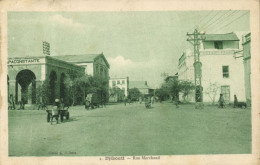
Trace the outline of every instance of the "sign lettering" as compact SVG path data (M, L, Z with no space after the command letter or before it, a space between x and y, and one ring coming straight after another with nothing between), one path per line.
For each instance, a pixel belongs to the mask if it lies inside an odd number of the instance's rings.
M36 58L32 58L34 59L12 59L8 60L8 64L20 64L35 63L39 63L40 61L40 59Z

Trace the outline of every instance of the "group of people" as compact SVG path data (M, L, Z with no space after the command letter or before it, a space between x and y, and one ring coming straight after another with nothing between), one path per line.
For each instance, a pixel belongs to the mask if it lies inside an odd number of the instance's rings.
M13 110L17 109L16 108L13 95L11 93L8 99L8 109ZM18 102L19 107L20 106L18 110L24 110L25 108L25 102L23 98L19 101Z
M224 108L225 106L225 100L223 94L220 94L219 101L218 100L219 106L219 108ZM238 107L238 100L236 95L234 95L234 103L233 107L236 108Z
M59 99L55 99L55 102L53 106L52 107L51 112L51 116L50 121L52 125L52 123L54 118L56 119L56 123L58 124L59 112L59 110L64 110L65 106L62 98L60 101ZM61 117L61 122L63 121L63 117Z
M143 96L145 97L140 96L138 99L139 104L142 104L143 101L145 103L145 107L147 108L151 107L151 104L154 104L155 100L155 97L153 96ZM124 95L124 105L126 106L127 103L130 103L128 104L132 103L132 99Z

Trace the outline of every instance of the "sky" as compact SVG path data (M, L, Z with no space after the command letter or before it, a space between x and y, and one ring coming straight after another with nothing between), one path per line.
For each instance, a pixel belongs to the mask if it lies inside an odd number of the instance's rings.
M187 32L192 33L196 27L207 33L224 33L245 31L249 31L249 11L142 11L134 11L132 12L8 12L8 57L36 56L43 55L42 50L42 41L46 41L50 43L50 47L51 55L95 54L103 53L107 59L110 65L110 69L109 73L111 78L116 78L129 77L130 81L147 81L149 86L155 88L159 87L163 80L162 73L166 73L173 75L178 72L178 60L185 49L192 48L192 45L186 41L187 37Z

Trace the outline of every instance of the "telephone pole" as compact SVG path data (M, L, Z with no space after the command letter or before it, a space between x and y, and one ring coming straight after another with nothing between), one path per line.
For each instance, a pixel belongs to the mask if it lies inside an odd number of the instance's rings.
M202 73L201 66L202 68L202 64L200 61L200 53L199 51L200 41L203 41L205 33L201 33L196 29L195 28L194 33L187 33L188 38L187 41L189 41L194 47L194 65L193 63L194 68L194 72L195 88L195 101L196 103L195 108L203 108L203 88L201 84Z

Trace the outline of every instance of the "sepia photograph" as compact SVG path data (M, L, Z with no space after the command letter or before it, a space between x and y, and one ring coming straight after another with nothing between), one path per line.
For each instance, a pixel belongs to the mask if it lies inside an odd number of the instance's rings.
M249 9L207 9L203 10L174 10L98 11L6 11L6 60L2 60L6 67L6 81L0 83L6 83L6 109L7 117L8 141L7 156L11 158L18 157L94 157L101 162L142 160L157 161L168 155L174 156L197 155L224 155L228 154L237 155L241 154L248 155L253 154L252 111L254 97L252 93L254 85L251 56L251 36L251 20L252 14Z

